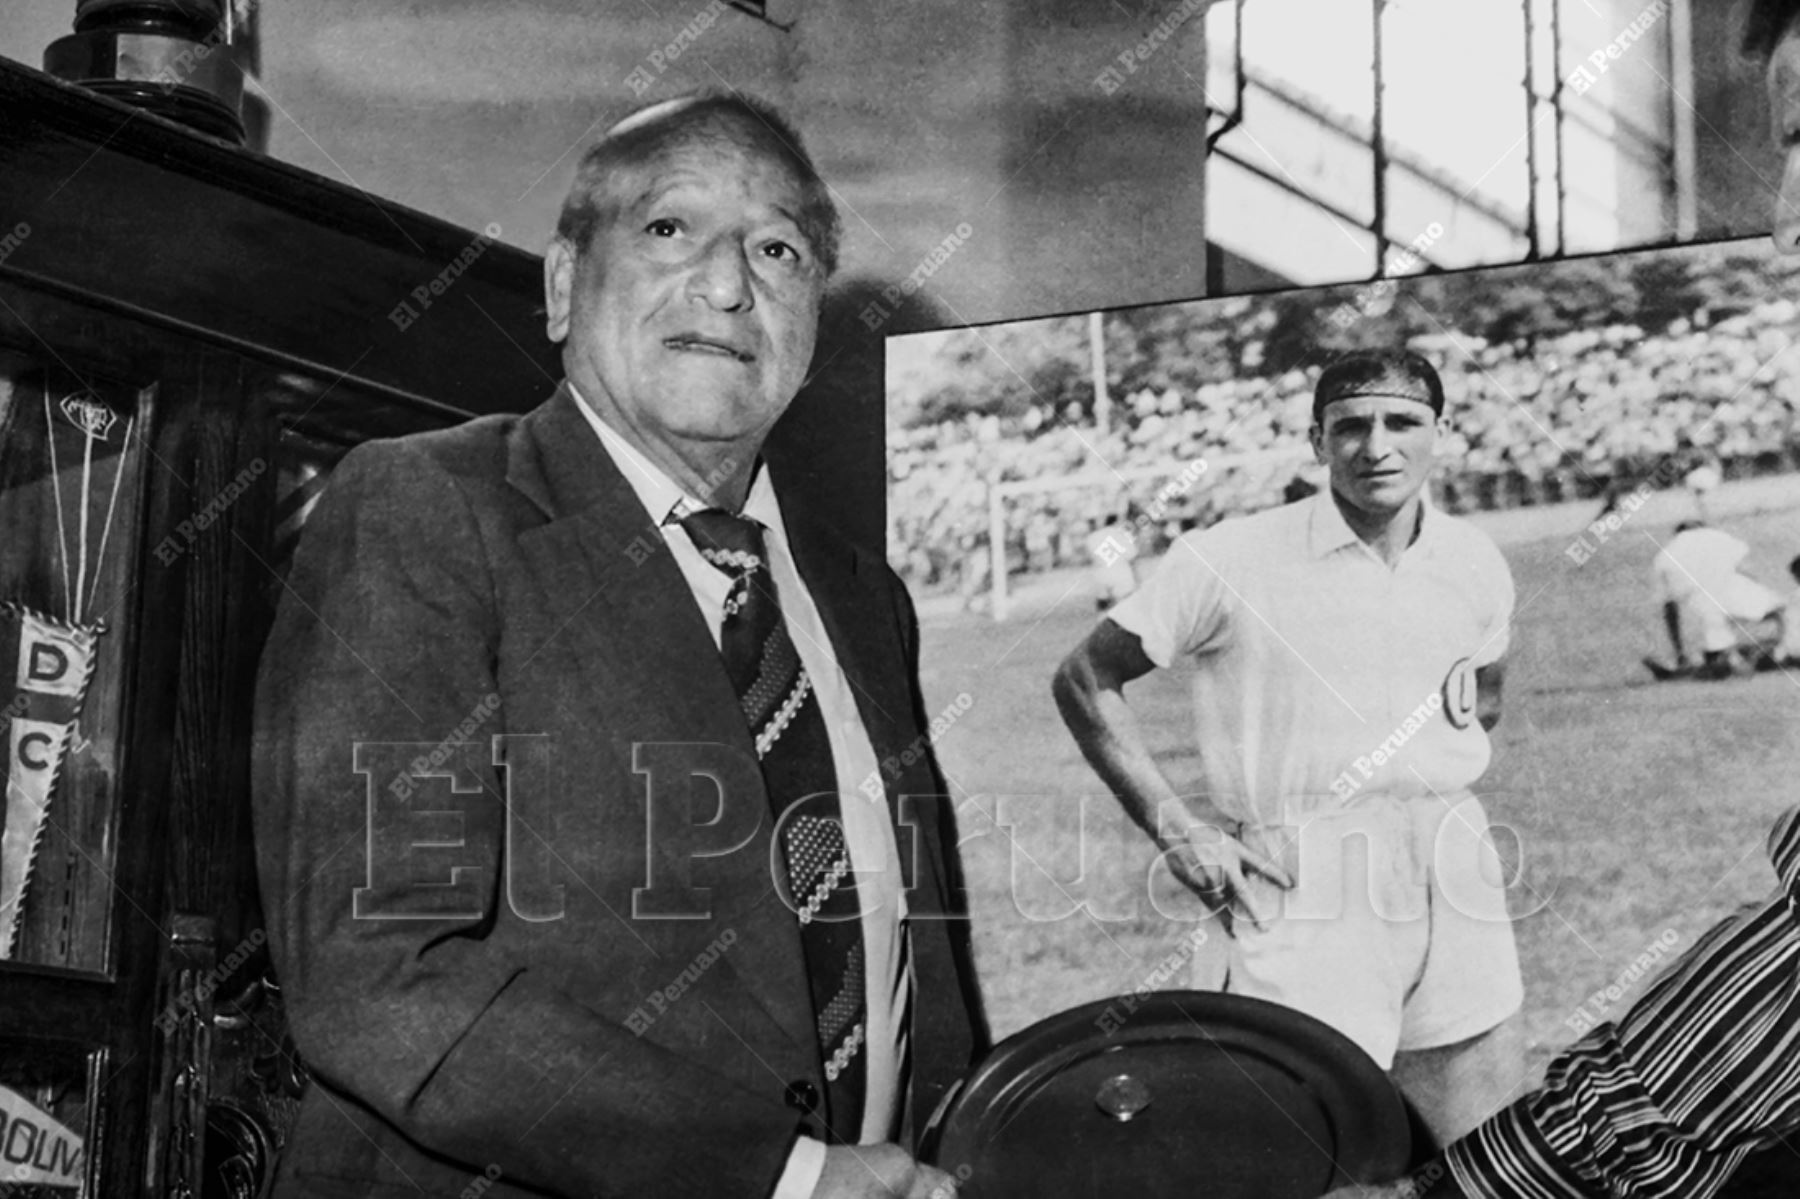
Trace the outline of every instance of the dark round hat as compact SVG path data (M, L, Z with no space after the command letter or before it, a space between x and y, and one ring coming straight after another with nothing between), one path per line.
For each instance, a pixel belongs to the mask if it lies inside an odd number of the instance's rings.
M1135 1199L1203 1195L1214 1199L1314 1199L1339 1186L1392 1180L1409 1167L1412 1145L1405 1102L1384 1072L1349 1039L1316 1019L1273 1003L1218 992L1169 991L1097 1001L1050 1017L1004 1041L965 1079L922 1138L921 1157L960 1178L960 1199L1128 1197Z

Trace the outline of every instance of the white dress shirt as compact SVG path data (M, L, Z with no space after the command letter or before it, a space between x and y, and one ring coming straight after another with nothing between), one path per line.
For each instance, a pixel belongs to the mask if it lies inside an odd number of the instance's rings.
M893 1140L906 1097L901 1071L908 1036L911 978L905 946L906 914L898 851L885 798L869 799L860 784L880 774L879 760L859 715L852 689L841 668L813 600L795 565L778 501L766 471L759 467L740 515L756 520L764 529L770 567L789 634L813 684L827 728L838 783L843 829L861 897L867 991L865 1060L867 1084L861 1143ZM650 515L658 521L666 543L706 618L716 644L720 643L730 578L704 559L679 521L684 515L712 506L689 495L596 415L570 383L570 391L609 455ZM824 1166L824 1143L802 1136L792 1151L772 1199L808 1199Z

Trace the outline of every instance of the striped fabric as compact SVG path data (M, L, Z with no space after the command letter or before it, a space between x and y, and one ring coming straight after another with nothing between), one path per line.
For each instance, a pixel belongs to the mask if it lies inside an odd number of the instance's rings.
M1800 808L1777 821L1768 848L1784 889L1763 906L1747 908L1712 927L1618 1023L1599 1026L1552 1062L1543 1088L1517 1102L1455 1145L1445 1154L1455 1179L1467 1195L1488 1199L1562 1199L1587 1196L1632 1196L1701 1199L1717 1194L1744 1157L1800 1127Z
M713 508L686 513L680 520L704 559L733 580L721 632L721 651L752 735L780 832L787 871L787 899L800 924L825 1078L828 1128L835 1141L857 1144L867 1095L867 981L859 899L838 803L836 773L823 714L810 678L787 629L768 563L762 528L753 520Z

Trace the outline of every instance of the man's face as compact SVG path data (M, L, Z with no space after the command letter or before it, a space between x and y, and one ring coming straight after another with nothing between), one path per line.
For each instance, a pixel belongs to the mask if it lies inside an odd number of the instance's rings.
M649 162L620 172L612 187L612 204L583 254L559 239L552 243L546 262L547 325L552 339L566 336L564 364L571 381L600 415L657 460L669 451L692 463L696 448L742 445L752 454L799 389L811 360L825 279L823 268L797 222L804 198L801 183L784 163L760 149L751 131L714 128L666 146Z
M1312 429L1312 442L1319 461L1329 468L1331 488L1343 502L1372 516L1397 514L1421 492L1435 463L1442 423L1426 403L1387 396L1359 396L1333 401L1322 410L1321 423Z
M1777 45L1770 59L1767 74L1773 136L1777 147L1784 156L1784 169L1773 222L1773 235L1778 249L1785 254L1800 254L1800 33L1791 29Z

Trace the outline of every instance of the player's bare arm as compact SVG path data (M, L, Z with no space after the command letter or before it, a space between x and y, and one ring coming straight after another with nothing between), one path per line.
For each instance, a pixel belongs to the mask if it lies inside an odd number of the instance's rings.
M1499 723L1502 712L1502 693L1505 670L1504 660L1491 663L1476 670L1477 695L1476 715L1482 729L1490 733Z
M1225 921L1241 917L1260 927L1267 916L1255 908L1244 882L1248 870L1287 888L1293 881L1276 865L1224 831L1236 824L1208 800L1181 798L1156 763L1123 692L1125 685L1155 669L1138 636L1105 618L1062 662L1052 684L1060 715L1091 766L1122 803L1127 813L1163 850L1176 877L1220 910Z
M1682 637L1680 605L1676 600L1666 600L1662 608L1664 625L1673 648L1675 664L1679 668L1689 664Z

